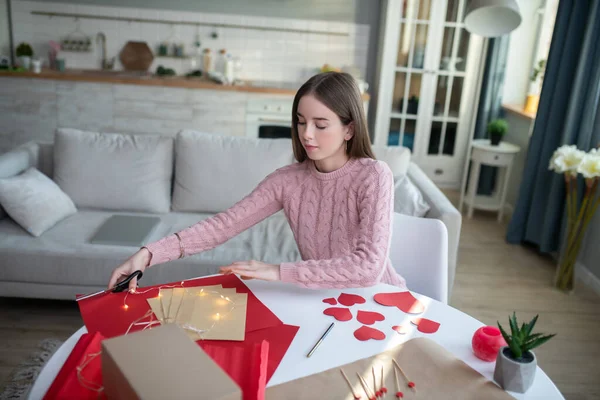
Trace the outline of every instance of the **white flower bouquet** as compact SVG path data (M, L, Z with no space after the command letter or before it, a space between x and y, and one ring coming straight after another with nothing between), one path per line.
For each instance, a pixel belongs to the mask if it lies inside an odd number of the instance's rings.
M564 175L566 186L567 208L567 216L568 220L566 241L560 259L555 279L555 286L562 290L569 291L573 289L574 281L574 269L586 230L596 210L600 204L600 197L596 196L600 178L600 153L599 149L593 149L587 153L578 149L575 145L563 145L555 151L549 165L550 170ZM578 195L578 175L582 175L585 186L583 197L579 202Z

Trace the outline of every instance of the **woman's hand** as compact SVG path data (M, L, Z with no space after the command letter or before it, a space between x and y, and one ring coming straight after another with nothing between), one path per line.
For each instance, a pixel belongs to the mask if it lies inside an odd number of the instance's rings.
M116 284L124 279L137 270L144 271L149 263L151 258L151 253L146 248L142 248L112 272L108 285L108 289L112 289ZM129 291L135 291L137 284L137 278L133 278L129 283Z
M227 266L220 267L220 274L230 274L232 273L240 275L244 279L259 279L267 281L280 281L280 266L276 264L268 264L258 261L251 261L235 262Z

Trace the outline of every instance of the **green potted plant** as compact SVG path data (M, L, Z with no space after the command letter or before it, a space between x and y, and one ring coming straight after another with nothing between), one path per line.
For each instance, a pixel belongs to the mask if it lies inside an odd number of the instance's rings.
M33 55L33 50L31 46L26 42L22 42L17 46L16 51L16 55L19 60L21 66L26 69L30 69L31 58Z
M487 127L487 131L490 137L491 145L497 146L506 132L508 128L507 122L503 119L495 119L489 123Z
M511 333L509 336L498 321L498 326L508 346L502 347L498 353L494 373L494 379L500 386L506 390L519 393L523 393L527 391L533 383L537 366L537 360L532 350L550 340L556 334L544 335L540 333L532 333L534 327L538 318L538 314L527 324L523 323L521 327L519 328L515 312L509 319Z

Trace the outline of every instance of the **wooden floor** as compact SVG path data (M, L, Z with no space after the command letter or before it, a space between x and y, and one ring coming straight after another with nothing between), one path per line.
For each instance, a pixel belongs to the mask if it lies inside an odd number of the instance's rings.
M527 320L540 313L536 331L558 334L555 338L536 350L540 366L556 384L567 399L600 399L600 371L593 366L600 358L600 297L583 287L570 296L553 289L551 283L554 271L554 263L547 258L537 255L534 250L520 246L508 245L504 239L506 224L497 223L493 214L477 212L472 220L464 220L460 244L459 260L451 305L490 325L495 325L497 320L504 324L514 309L519 317ZM64 340L83 324L76 306L73 302L0 299L0 387L15 366L36 348L37 343L42 339L52 337ZM456 199L456 193L447 193L452 200Z

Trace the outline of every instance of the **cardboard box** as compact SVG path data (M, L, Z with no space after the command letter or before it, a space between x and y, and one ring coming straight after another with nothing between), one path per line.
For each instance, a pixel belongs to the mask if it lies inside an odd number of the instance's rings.
M232 379L194 342L188 337L184 330L174 324L170 324L102 341L102 368L104 391L108 399L140 399L144 400L187 399L238 400L242 398L241 390Z

